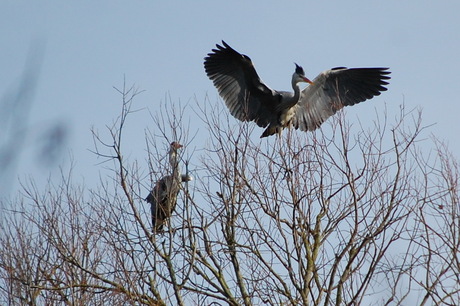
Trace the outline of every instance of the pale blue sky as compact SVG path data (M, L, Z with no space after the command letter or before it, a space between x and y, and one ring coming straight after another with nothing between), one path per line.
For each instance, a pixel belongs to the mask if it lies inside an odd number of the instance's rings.
M175 101L187 102L195 97L200 101L208 94L212 99L218 95L203 71L203 58L222 38L237 50L250 56L263 80L273 89L290 90L290 78L296 62L304 67L308 77L312 78L322 71L336 66L359 67L391 67L392 79L387 92L371 101L346 110L350 118L375 119L374 109L385 104L397 108L404 101L407 108L423 107L425 125L437 123L428 131L449 142L451 149L457 156L460 148L458 115L460 111L457 80L460 69L460 36L459 1L211 1L3 1L0 5L0 96L17 88L31 46L43 46L43 60L29 119L30 132L28 138L32 141L49 122L60 122L69 129L66 150L56 165L68 163L70 151L76 163L75 175L85 179L87 185L94 187L99 169L94 155L88 151L93 145L90 129L93 126L101 130L119 114L120 98L111 86L121 87L125 75L128 85L135 83L144 93L138 97L135 104L137 108L148 107L153 113L168 94ZM48 168L37 166L34 152L22 153L17 175L23 177L30 174L39 181L48 176ZM130 124L130 140L140 144L139 148L133 146L133 150L142 150L144 129L151 124L148 113L136 114ZM194 146L201 145L198 137ZM144 152L133 152L140 156ZM258 135L263 131L256 129Z

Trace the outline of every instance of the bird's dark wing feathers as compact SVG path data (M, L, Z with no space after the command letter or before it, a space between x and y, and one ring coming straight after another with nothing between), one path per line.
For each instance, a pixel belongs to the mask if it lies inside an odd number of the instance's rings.
M385 81L389 79L387 68L354 68L348 69L344 67L339 67L325 71L313 80L314 84L309 86L302 91L300 99L295 110L295 115L292 121L294 127L305 131L310 130L314 130L320 126L324 121L345 106L353 105L364 101L378 95L383 91L388 90L383 86L389 83Z
M157 230L161 230L167 218L169 218L174 210L176 205L177 195L180 189L175 185L171 176L165 176L156 183L154 188L149 194L145 200L151 204L152 224Z
M151 206L152 225L157 231L161 231L165 222L167 218L169 218L174 211L176 206L177 200L177 196L179 192L180 186L178 181L176 185L173 181L175 179L171 176L165 176L157 181L152 191L148 195L145 199ZM190 175L182 175L180 181L182 182L186 182L190 181Z
M163 228L164 221L168 218L168 213L166 210L168 193L167 192L167 187L166 180L168 179L168 175L156 182L155 186L149 194L145 200L151 204L152 225L155 229L160 230Z
M276 109L276 105L281 99L281 95L264 84L260 79L249 57L241 54L222 41L223 46L216 45L217 49L212 50L205 59L204 65L206 73L213 82L219 93L224 100L232 115L236 118L242 121L255 121L259 126L264 127L270 123L277 121Z

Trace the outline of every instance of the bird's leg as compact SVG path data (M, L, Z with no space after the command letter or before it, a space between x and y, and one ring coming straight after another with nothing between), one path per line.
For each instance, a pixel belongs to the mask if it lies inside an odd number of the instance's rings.
M279 138L281 139L282 135L283 127L276 127L276 131Z

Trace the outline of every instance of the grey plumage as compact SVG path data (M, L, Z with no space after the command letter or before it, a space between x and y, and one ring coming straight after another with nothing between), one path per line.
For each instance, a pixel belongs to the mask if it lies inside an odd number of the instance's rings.
M153 189L145 199L147 202L151 204L151 211L152 225L155 232L159 232L163 231L163 226L171 216L175 209L177 200L177 196L181 187L181 182L192 181L192 177L188 175L180 175L178 152L178 150L183 146L176 142L172 142L170 145L169 156L171 168L171 175L164 176L164 177L157 181Z
M236 51L223 41L223 46L218 45L205 59L204 65L206 73L213 82L233 116L242 121L254 121L258 126L266 128L261 137L266 137L280 132L285 128L290 126L305 131L311 131L316 129L327 119L345 106L353 105L379 95L383 91L388 90L384 86L389 84L385 81L390 79L388 68L351 68L339 67L324 71L311 82L304 74L303 68L297 65L291 81L294 92L277 91L270 88L262 82L255 69L250 58ZM300 91L299 82L311 83L304 89Z

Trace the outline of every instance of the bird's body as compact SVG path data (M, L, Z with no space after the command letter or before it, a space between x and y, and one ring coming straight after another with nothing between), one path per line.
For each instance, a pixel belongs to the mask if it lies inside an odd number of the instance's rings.
M386 68L350 68L340 67L325 71L315 78L313 82L306 78L303 69L297 65L291 83L294 92L277 91L270 88L261 81L249 57L239 53L223 42L223 46L218 45L205 59L204 66L208 77L212 80L233 116L242 121L253 121L261 127L267 128L261 137L266 137L280 132L285 128L290 126L306 131L311 131L316 129L328 118L345 106L353 105L379 95L381 91L385 92L389 73ZM301 90L299 85L300 81L310 83L305 89Z
M183 146L176 142L172 142L170 146L169 156L171 168L171 175L164 176L164 177L157 181L153 189L145 199L151 206L152 225L155 232L161 232L165 223L172 214L174 212L177 200L177 196L181 187L181 182L189 181L192 178L187 175L180 175L179 160L177 150Z

